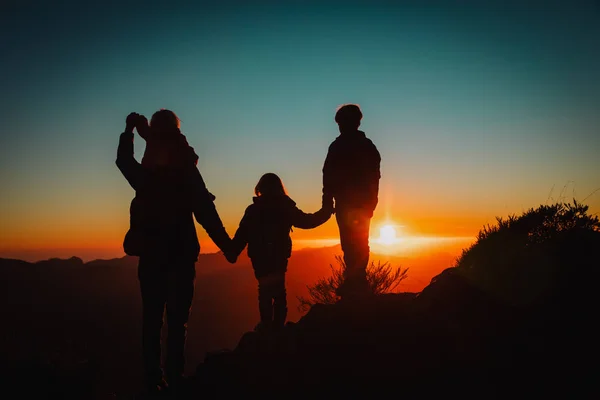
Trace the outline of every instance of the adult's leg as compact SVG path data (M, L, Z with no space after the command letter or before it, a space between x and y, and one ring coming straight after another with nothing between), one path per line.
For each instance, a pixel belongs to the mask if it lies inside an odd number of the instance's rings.
M148 387L155 388L162 380L161 357L161 331L163 323L163 316L167 293L166 279L164 265L157 261L149 258L140 257L138 268L138 276L140 284L143 310L142 339L143 360L145 372L145 377Z
M166 370L167 379L170 385L177 383L183 375L185 363L185 347L187 331L187 327L193 298L195 282L195 262L173 260L169 266L170 270L168 276L167 319L168 328Z
M355 220L352 231L353 242L355 246L355 268L354 273L357 280L361 283L366 283L366 270L368 266L370 254L369 237L370 229L371 215L363 210L359 209L356 213Z
M342 250L344 254L344 261L346 268L344 272L344 286L361 291L367 288L366 269L368 265L370 252L369 241L370 221L371 217L369 213L361 209L343 209L336 212L336 218L338 225Z

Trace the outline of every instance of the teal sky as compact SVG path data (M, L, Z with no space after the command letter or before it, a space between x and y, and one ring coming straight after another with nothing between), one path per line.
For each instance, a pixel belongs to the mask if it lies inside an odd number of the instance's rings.
M133 193L114 164L117 142L127 114L133 110L148 116L165 107L180 115L183 131L200 156L199 166L230 234L234 232L261 173L277 172L300 207L311 213L319 207L322 164L329 144L338 134L333 118L337 105L349 102L359 103L364 112L363 128L382 153L382 186L376 220L391 219L416 231L474 235L478 224L546 202L553 187L552 196L583 199L598 213L600 206L600 164L600 9L597 2L438 1L400 2L223 1L197 4L104 2L91 6L82 1L49 6L30 1L10 2L2 6L0 32L0 117L3 125L0 134L0 255L49 247L114 249L118 253ZM336 231L331 221L309 235L328 237ZM143 140L137 140L136 156L143 154Z

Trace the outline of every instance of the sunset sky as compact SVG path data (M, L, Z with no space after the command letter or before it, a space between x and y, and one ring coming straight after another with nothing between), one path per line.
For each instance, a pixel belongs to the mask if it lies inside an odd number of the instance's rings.
M338 134L333 115L341 103L359 103L364 113L362 128L382 153L380 201L373 220L374 236L383 222L394 223L400 236L474 237L484 223L557 199L586 201L594 214L600 212L600 155L600 8L595 1L534 2L521 1L407 2L259 1L235 2L226 0L181 6L175 1L127 6L127 1L51 5L40 1L4 1L0 11L0 121L0 256L30 260L76 255L85 259L123 256L121 243L129 221L129 205L134 193L115 166L116 148L127 114L133 110L149 116L161 107L174 110L182 120L182 131L200 156L199 167L230 235L234 233L261 174L277 172L301 210L314 213L321 205L321 169L329 145ZM338 237L333 219L311 231L294 230L295 242ZM198 226L203 253L216 250L202 228ZM136 136L136 158L141 159L145 142Z

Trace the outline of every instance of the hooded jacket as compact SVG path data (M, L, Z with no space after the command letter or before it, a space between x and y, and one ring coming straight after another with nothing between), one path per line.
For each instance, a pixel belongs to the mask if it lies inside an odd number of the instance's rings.
M376 147L371 140L367 138L363 131L357 131L352 133L341 134L330 144L323 168L323 195L327 198L334 197L336 210L347 208L361 208L373 212L377 206L380 175L380 167L381 157Z
M193 261L197 260L200 248L193 217L202 225L216 245L224 250L231 242L213 203L214 197L208 191L200 173L194 164L190 163L185 167L153 169L144 167L134 158L133 133L127 132L121 134L116 161L117 166L137 194L131 205L130 228L124 242L125 252L130 255L158 258L172 258Z
M293 200L286 195L277 195L273 196L261 196L253 198L253 203L246 208L244 215L234 236L232 246L237 255L248 245L247 254L253 260L285 260L291 256L292 244L290 233L293 227L304 229L312 229L326 222L331 217L331 212L323 208L312 214L305 213L298 208Z
M186 138L179 130L163 134L148 129L139 135L146 140L146 148L141 163L144 166L154 167L175 166L185 165L190 162L197 166L199 157L188 143Z

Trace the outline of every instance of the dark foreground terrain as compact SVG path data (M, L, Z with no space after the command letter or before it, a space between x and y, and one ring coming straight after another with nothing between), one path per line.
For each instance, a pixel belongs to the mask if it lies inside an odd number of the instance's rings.
M598 370L595 364L598 345L596 278L600 263L600 225L597 218L586 216L586 208L544 207L484 229L473 246L465 250L454 266L437 275L421 292L376 295L357 303L340 302L328 305L318 304L296 323L290 323L279 332L265 333L248 332L241 335L232 350L210 350L190 375L185 389L176 398L219 398L232 395L282 397L308 396L317 398L332 397L418 394L424 396L511 397L561 395L571 398L598 398ZM84 360L71 360L68 366L24 364L20 366L6 364L2 375L8 387L28 398L45 398L53 394L61 398L98 398L90 381L95 368ZM119 327L105 327L108 335L120 335ZM66 293L64 301L78 302ZM132 368L115 362L115 368ZM61 310L56 309L57 322ZM24 320L36 317L24 315Z

